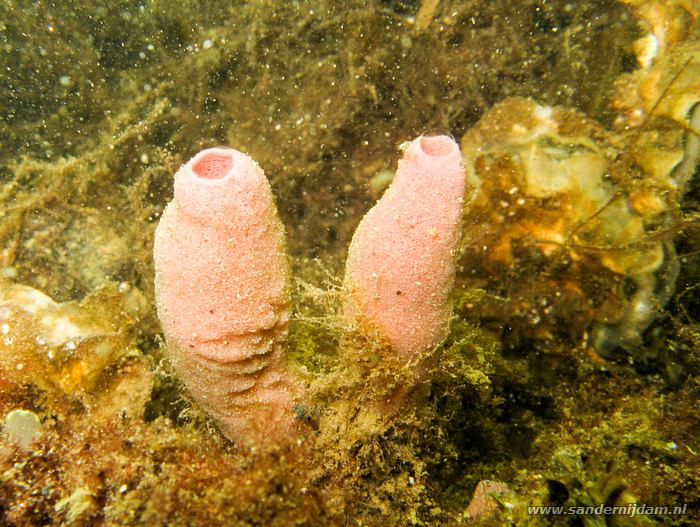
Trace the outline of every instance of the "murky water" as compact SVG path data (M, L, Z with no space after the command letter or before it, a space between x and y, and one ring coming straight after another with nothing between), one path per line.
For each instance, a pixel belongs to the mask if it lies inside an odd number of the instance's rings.
M402 0L203 2L7 2L0 3L0 436L0 523L10 525L539 525L695 525L699 520L697 390L700 309L697 164L700 157L700 35L697 0L496 1ZM220 259L210 265L215 284L248 277L222 306L227 314L226 344L245 337L257 351L274 341L271 394L292 377L294 399L274 398L272 414L254 414L261 385L235 389L204 372L190 388L165 341L155 304L153 234L173 193L174 174L198 152L218 145L249 155L265 173L283 229L280 253L288 274L268 275L271 257L257 256L237 272L216 274ZM358 224L392 184L408 141L442 134L454 138L461 151L465 187L461 217L453 225L454 246L440 262L451 291L430 344L412 363L396 346L399 337L348 305L354 282L344 278L346 256ZM396 211L397 222L431 234L418 239L382 224L367 254L378 253L384 232L393 248L378 264L375 286L429 260L444 231L417 221L419 205ZM398 314L394 326L408 328L440 292L413 277L383 309ZM199 322L188 318L224 288L200 289L192 268L176 270L193 304L173 324L196 334ZM281 277L281 297L269 302L275 325L255 316L262 294L245 296L259 276ZM206 240L170 265L209 261L216 239L207 233ZM220 414L244 416L255 430L249 437L227 432ZM228 225L230 245L241 248L250 224ZM533 505L572 507L570 517L527 511ZM398 204L429 202L430 184L421 196L407 194ZM273 412L283 414L293 431L279 435ZM598 505L628 507L607 515ZM647 513L641 505L668 506ZM411 238L425 241L406 250ZM242 400L230 394L251 390Z

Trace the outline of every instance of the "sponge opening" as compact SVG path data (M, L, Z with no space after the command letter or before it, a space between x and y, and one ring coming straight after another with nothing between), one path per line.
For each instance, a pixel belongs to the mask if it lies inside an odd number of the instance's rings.
M231 155L213 152L211 152L206 154L197 160L192 167L193 172L199 177L205 179L220 179L226 176L230 171L233 165L233 160Z
M442 135L444 136L422 137L420 140L420 147L425 154L432 157L441 157L446 156L452 152L454 147L454 142L449 137Z

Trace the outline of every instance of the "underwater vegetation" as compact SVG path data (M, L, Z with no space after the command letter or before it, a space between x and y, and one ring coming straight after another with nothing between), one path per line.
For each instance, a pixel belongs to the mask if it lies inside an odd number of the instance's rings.
M491 1L399 0L203 2L198 1L0 2L0 418L0 525L697 525L700 521L700 360L700 260L698 162L700 158L700 7L696 0ZM290 272L290 321L283 355L302 374L306 396L292 410L304 433L289 444L248 444L228 438L188 390L172 364L156 312L152 253L155 229L173 195L173 174L198 152L214 146L232 147L256 160L266 174L285 233ZM344 314L349 286L342 278L353 232L394 179L400 145L419 136L450 135L460 144L466 179L449 323L421 384L405 395L401 387L415 385L415 373L387 343L355 329ZM528 514L528 506L610 506L633 504L685 506L684 514L610 515L595 513L564 516Z

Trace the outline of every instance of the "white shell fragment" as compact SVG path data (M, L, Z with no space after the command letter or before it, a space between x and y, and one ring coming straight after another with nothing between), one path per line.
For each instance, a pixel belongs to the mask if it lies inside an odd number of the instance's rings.
M34 412L20 409L9 412L6 416L4 422L3 432L9 441L24 450L29 450L36 439L40 436L41 430L41 424L39 418Z

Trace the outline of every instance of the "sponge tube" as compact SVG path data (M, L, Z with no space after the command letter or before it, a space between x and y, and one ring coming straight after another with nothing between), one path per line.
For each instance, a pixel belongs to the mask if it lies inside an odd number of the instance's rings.
M461 153L457 144L448 136L422 136L412 142L406 149L393 181L383 196L361 221L352 239L346 263L345 284L350 294L345 309L346 314L355 318L364 331L385 340L404 362L418 361L432 352L447 336L451 311L449 298L454 280L456 255L459 243L462 211L466 182Z
M196 401L216 420L224 434L233 440L252 445L283 441L295 435L297 425L291 411L301 389L285 368L283 353L291 311L290 276L284 238L284 229L279 219L269 184L261 169L251 158L233 149L213 148L200 152L175 174L174 200L166 207L156 231L154 249L156 301L170 356L179 375Z

